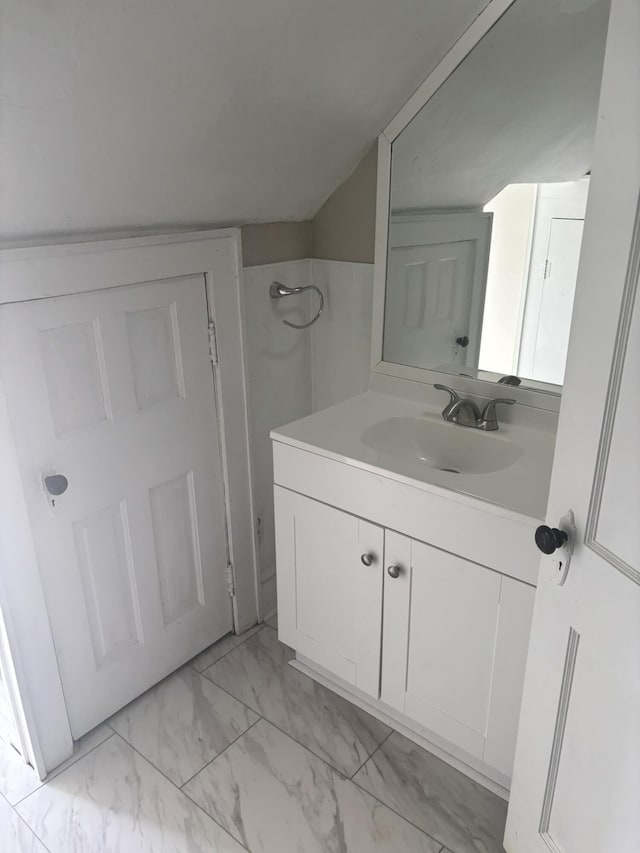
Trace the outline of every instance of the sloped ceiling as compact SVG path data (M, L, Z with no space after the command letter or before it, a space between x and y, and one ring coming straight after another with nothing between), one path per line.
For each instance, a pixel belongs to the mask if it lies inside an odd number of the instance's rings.
M309 218L350 172L384 126L486 4L487 0L112 0L4 0L0 49L2 132L0 234L11 237L89 230L188 224L217 224Z
M577 180L590 170L610 5L607 0L517 0L428 102L393 144L392 177L392 209L397 210L482 207L509 183L539 183Z

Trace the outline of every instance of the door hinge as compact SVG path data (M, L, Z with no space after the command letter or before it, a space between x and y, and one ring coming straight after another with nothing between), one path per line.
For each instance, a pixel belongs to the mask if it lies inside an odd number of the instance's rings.
M546 258L542 266L542 279L546 279L550 277L551 263L550 259Z
M226 573L227 587L230 597L235 597L235 588L234 575L233 564L229 563L227 566Z
M208 326L208 327L210 358L213 365L217 365L219 363L216 331L215 324L212 320Z

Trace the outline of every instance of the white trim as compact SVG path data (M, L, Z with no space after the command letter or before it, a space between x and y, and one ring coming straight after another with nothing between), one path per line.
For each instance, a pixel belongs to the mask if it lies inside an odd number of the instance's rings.
M39 775L44 773L44 766L37 737L31 737L29 724L27 720L28 709L23 702L18 673L21 668L14 663L14 658L18 658L18 650L15 643L10 643L8 630L5 621L5 613L0 607L0 670L16 736L16 745L25 761L34 767ZM4 595L0 598L4 600Z
M241 296L241 249L239 228L74 243L0 250L0 306L4 304L91 291L196 274L205 276L210 312L227 320L217 324L220 363L215 369L219 416L230 557L234 567L236 593L233 602L235 630L239 633L258 622L259 583L254 536L246 532L254 527L249 460L249 434ZM14 665L37 771L42 776L71 754L72 742L57 663L19 475L8 470L13 439L4 406L0 404L0 441L9 462L3 465L4 489L11 497L11 504L1 515L0 541L9 524L13 538L20 537L24 554L20 573L8 572L0 579L0 605L4 616L10 654ZM35 643L22 636L36 631L37 659L27 652ZM212 273L219 266L221 253L226 254L226 267L231 274ZM109 264L96 264L96 255L109 251ZM139 253L140 248L156 247L152 253Z
M0 304L53 297L110 288L166 278L205 274L211 267L211 252L220 250L215 244L228 239L239 239L239 229L223 229L219 231L205 231L87 242L0 250ZM93 257L102 252L109 252L110 257L108 269L96 271ZM138 249L157 246L153 261L137 260ZM81 278L81 283L70 284L72 268L74 279ZM81 276L84 267L88 275Z
M394 364L383 360L383 330L387 261L387 250L390 214L391 162L391 147L393 142L433 95L512 4L515 0L492 0L455 44L378 137L378 155L374 279L371 356L370 366L372 372L400 379L407 379L430 385L437 383L447 384L460 392L481 397L494 397L498 395L495 382L458 376L437 371ZM548 392L525 388L509 386L508 395L522 405L557 412L560 406L560 392Z
M374 280L370 366L372 371L377 371L382 362L384 317L390 211L391 159L391 144L384 134L379 134L378 141L377 186L374 267Z
M522 343L524 321L527 297L532 271L531 265L536 216L538 206L539 184L536 184L533 193L527 241L526 257L521 289L517 323L516 326L517 330L513 354L512 368L512 372L517 375Z
M516 0L491 0L486 7L453 46L382 132L390 144L393 142L439 88L510 6Z
M294 265L308 263L313 260L320 260L309 257L289 260L264 264L259 264L245 265L243 268L244 272L249 273L254 270L268 270L271 268L278 268L296 266Z
M43 255L49 257L89 252L108 251L119 248L126 248L134 239L138 247L189 241L223 238L234 234L240 229L232 227L216 229L205 228L201 229L169 230L155 229L151 232L128 231L109 233L92 233L51 237L51 239L19 241L0 244L0 262L17 260L36 257Z

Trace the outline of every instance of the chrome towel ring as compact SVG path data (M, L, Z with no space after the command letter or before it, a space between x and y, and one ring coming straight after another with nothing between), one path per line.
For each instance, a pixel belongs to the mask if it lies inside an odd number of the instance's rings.
M318 310L314 317L307 323L297 324L284 319L283 323L288 326L297 329L304 329L309 327L315 323L323 313L324 307L324 298L322 293L319 288L314 285L290 287L279 282L275 281L270 285L269 293L272 298L277 299L288 296L297 294L307 290L313 290L318 294L320 302Z

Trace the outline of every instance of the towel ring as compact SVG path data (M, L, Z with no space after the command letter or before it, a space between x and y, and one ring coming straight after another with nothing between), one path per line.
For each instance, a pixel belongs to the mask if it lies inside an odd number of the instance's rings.
M270 297L276 299L300 293L307 290L313 290L318 294L320 302L318 310L314 317L307 323L298 324L285 320L281 321L288 326L297 329L304 329L309 327L315 323L323 313L324 307L324 298L322 293L318 287L314 285L290 287L279 282L275 281L270 285L269 291Z

